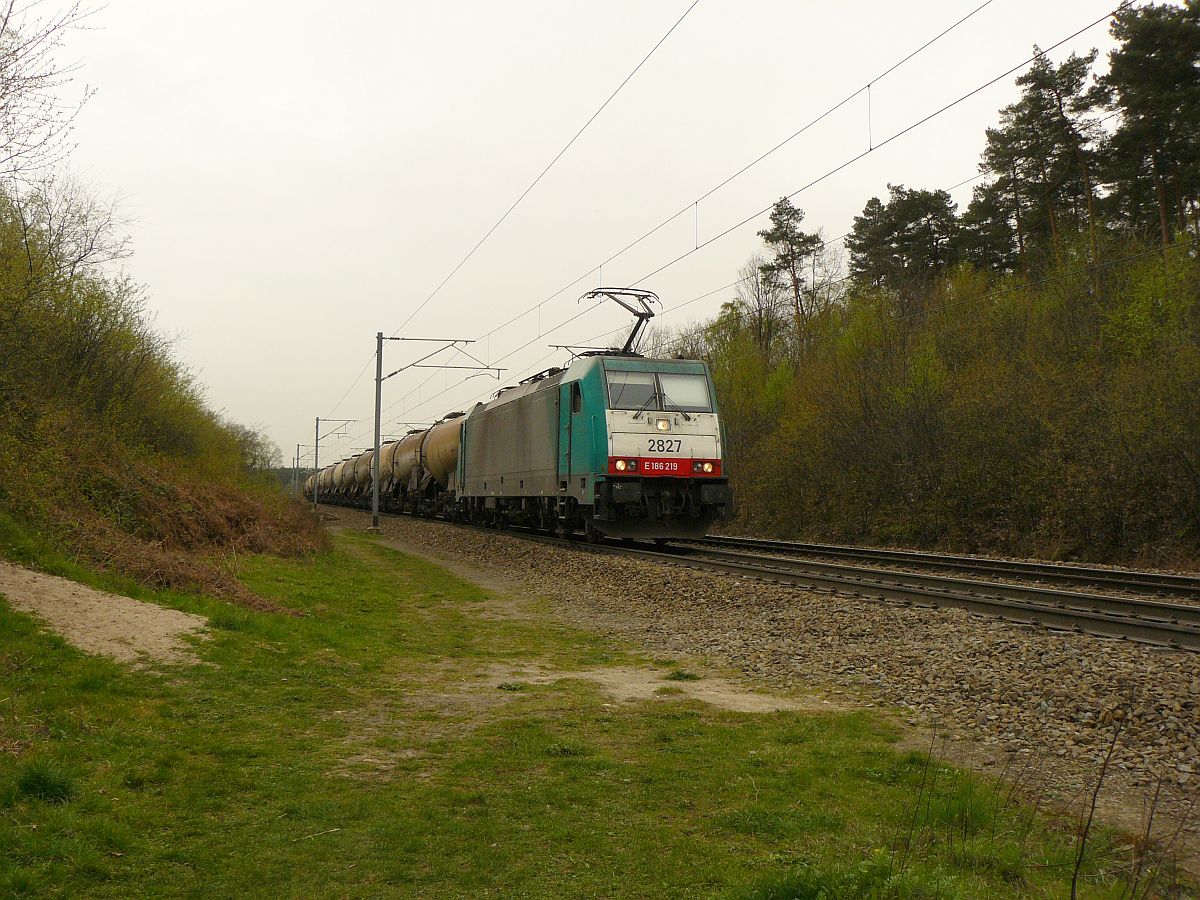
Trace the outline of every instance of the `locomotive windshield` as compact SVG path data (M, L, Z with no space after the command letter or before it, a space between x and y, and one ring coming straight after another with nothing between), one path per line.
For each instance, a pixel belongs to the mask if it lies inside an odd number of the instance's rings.
M609 371L607 373L609 396L609 407L613 409L697 412L710 412L712 408L707 379L704 375L683 373L656 373L617 371Z
M702 375L663 372L658 375L663 410L679 410L687 412L710 412L711 408L707 378Z
M609 406L613 409L630 409L634 410L648 408L656 398L657 387L653 373L614 371L607 372L609 396Z

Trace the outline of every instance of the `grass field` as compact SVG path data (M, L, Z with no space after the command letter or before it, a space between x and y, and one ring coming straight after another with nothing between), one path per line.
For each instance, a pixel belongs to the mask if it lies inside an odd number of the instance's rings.
M345 536L315 561L245 558L238 575L258 593L304 614L298 617L256 613L195 596L154 594L77 571L9 529L0 549L104 587L209 616L213 636L199 646L200 665L139 671L83 655L0 603L0 893L129 897L141 895L659 897L1066 897L1073 867L1074 837L1009 801L1007 790L893 747L899 735L875 712L737 714L701 704L669 686L654 700L620 704L570 672L607 665L656 665L680 684L698 672L689 661L644 659L603 637L559 623L538 601L498 598L423 561L399 555L362 536ZM1110 834L1092 836L1080 897L1119 897L1123 887L1097 873L1112 862ZM538 684L518 674L534 665L563 677Z

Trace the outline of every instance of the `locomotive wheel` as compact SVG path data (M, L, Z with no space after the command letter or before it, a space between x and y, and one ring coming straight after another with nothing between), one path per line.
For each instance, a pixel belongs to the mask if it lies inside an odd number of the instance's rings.
M595 545L601 543L603 536L601 532L594 528L590 523L585 526L585 538L587 543Z

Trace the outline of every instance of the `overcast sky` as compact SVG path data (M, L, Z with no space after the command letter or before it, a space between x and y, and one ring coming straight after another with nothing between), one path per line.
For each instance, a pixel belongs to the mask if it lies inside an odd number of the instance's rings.
M147 289L161 329L180 336L177 352L205 384L211 404L239 422L262 427L290 459L297 442L311 444L315 415L357 419L346 437L322 444L323 462L371 445L374 334L395 332L689 6L692 0L524 0L454 3L110 0L67 47L82 64L80 80L99 89L79 118L72 169L99 194L121 196L135 251L127 268ZM579 305L579 294L598 283L597 265L974 9L983 0L835 3L804 0L702 0L505 223L403 331L410 336L477 338L585 274L579 284L469 349L508 368L503 384L566 358L546 345L587 341L628 321L620 308ZM762 208L941 107L1105 14L1114 0L996 0L871 89L871 119L864 94L604 269L604 284L627 285L691 248ZM976 174L984 129L1016 94L1012 76L797 196L808 226L835 238L888 182L923 188L951 187ZM384 383L384 432L394 433L480 400L498 385L467 373L412 370ZM643 283L670 307L727 285L758 245L759 218ZM729 293L724 291L662 318L665 327L712 315ZM1102 23L1051 55L1111 46ZM417 358L419 344L387 344L385 372ZM970 200L969 184L953 192L962 207Z

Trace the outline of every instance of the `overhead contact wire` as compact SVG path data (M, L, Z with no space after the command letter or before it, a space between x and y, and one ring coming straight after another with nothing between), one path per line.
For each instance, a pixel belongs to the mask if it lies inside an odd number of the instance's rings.
M1042 55L1058 48L1098 25L1108 20L1132 4L1130 0L1117 8L1022 62L931 113L912 123L865 151L858 154L785 196L786 199L792 199L911 132L935 119L969 99L1036 61ZM665 264L634 281L631 286L635 286L671 267L760 217L772 209L774 202L755 212Z
M1038 59L1040 55L1034 55L977 87L935 111L912 123L874 146L870 149L854 156L817 178L785 196L793 198L817 185L876 151L949 111L967 100L1015 73ZM635 281L633 285L639 284L647 279L672 267L683 260L749 223L769 211L774 204L772 203L731 226ZM891 67L871 82L876 82L914 57L929 46L990 4L994 0L988 0L951 26ZM1047 48L1042 53L1053 51L1132 5L1132 0L1127 0L1112 11L1083 27ZM656 231L692 208L690 204L681 210L642 237L606 260L602 265L609 263ZM864 86L798 131L793 137L803 133L823 118L865 90ZM510 324L567 290L572 285L568 285L544 300L509 320L505 325ZM715 190L732 180L785 144L786 140L723 182ZM463 385L463 381L436 394L421 403L427 403L452 389ZM579 314L544 333L548 334L579 318ZM535 341L530 341L503 357L504 360ZM571 283L576 284L599 267L594 267ZM483 336L491 335L503 325ZM712 195L711 191L703 196ZM844 278L838 281L848 280Z
M988 0L981 4L847 96L826 110L784 139L710 188L694 200L567 284L534 305L511 318L487 334L492 334L544 305L578 284L594 272L599 271L685 214L695 209L697 205L783 148L860 95L871 85L879 82L966 22L996 0Z
M396 336L441 290L472 257L563 156L636 74L698 4L701 0L694 0L686 10L567 143L543 169L436 288L404 321L391 335ZM330 414L335 414L368 370L373 359L373 354L364 365L349 387L334 406Z
M393 334L398 334L442 289L471 258L549 172L607 107L701 1L694 0L691 4L634 68L524 190L434 290L401 324Z
M702 194L698 198L611 255L597 266L590 269L534 305L512 317L481 336L488 337L505 328L579 284L593 272L602 271L603 267L642 243L709 197L771 156L861 94L871 86L885 78L992 4L996 0L986 0L889 67L852 93ZM499 226L624 86L692 10L697 3L693 3L680 18L588 121L459 264L393 334L394 337L441 289ZM338 408L371 365L369 360L338 404ZM418 388L423 387L430 379L426 379ZM702 246L697 239L696 250Z
M772 147L719 182L713 187L706 191L691 203L681 209L611 255L595 267L591 268L567 284L534 305L513 316L509 319L480 336L481 338L490 336L510 325L556 298L568 290L577 285L594 272L602 270L603 266L609 264L646 240L665 227L670 224L689 211L694 209L698 203L709 197L777 152L791 142L802 135L825 119L860 95L872 85L882 80L910 61L992 4L996 0L985 0L966 14L929 39L850 94L832 106ZM432 379L428 379L418 386L418 390L430 381ZM704 245L697 241L697 246L693 249L699 249ZM423 307L433 296L432 294L421 306ZM684 16L690 12L693 7L689 7ZM670 35L669 31L659 43ZM389 406L389 410L397 404L394 403ZM411 314L404 324L411 320ZM408 398L411 394L401 399L401 401ZM467 260L465 259L455 271ZM493 230L500 224L498 221L497 226L493 226ZM532 184L525 193L534 186ZM678 21L672 30L680 23ZM413 313L419 312L420 307ZM577 317L572 317L571 322ZM467 259L472 255L468 254ZM443 286L439 285L438 290ZM630 78L635 73L631 73ZM504 217L500 219L502 223ZM561 323L558 327L563 327ZM599 109L596 115L600 113ZM657 44L654 49L657 49Z

